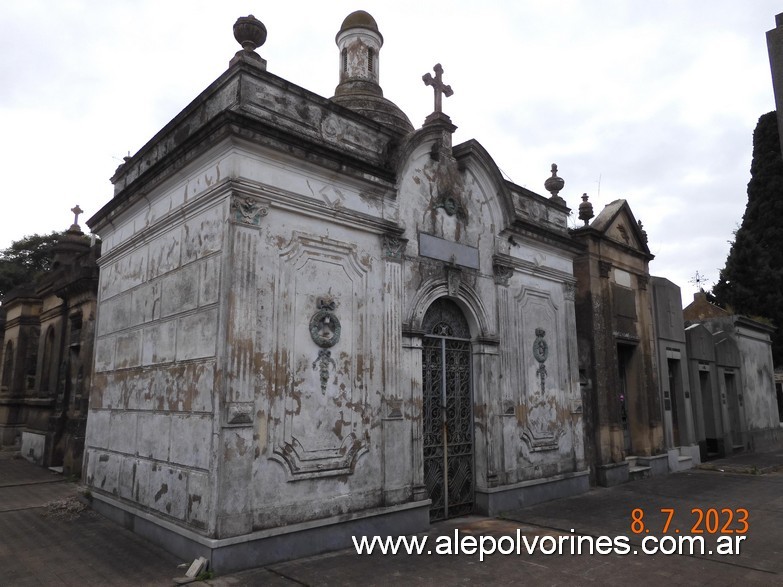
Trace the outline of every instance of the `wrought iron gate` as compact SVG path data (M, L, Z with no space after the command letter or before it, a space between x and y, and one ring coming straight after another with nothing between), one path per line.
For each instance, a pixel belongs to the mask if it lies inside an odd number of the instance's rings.
M423 342L423 426L424 476L426 488L431 499L430 520L434 521L467 514L473 512L474 492L473 455L473 426L469 331L466 319L457 305L448 299L441 299L432 304L424 319L425 336Z

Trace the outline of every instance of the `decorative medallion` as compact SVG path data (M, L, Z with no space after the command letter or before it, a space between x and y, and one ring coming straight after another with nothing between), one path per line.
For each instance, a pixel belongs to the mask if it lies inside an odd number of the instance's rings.
M545 331L541 328L536 328L536 338L533 345L533 357L540 363L545 362L548 356L548 345L544 339Z
M322 133L325 138L334 140L340 137L344 132L342 127L338 118L333 115L328 115L322 122L321 127Z
M327 302L320 298L317 303L318 310L311 319L309 327L311 337L316 344L323 348L330 348L339 342L341 331L341 325L339 320L334 312L336 305L334 301Z

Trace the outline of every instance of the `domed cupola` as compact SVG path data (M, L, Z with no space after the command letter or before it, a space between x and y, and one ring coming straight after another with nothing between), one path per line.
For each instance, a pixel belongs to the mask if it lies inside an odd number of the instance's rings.
M331 100L337 103L401 133L406 134L414 130L409 118L391 101L383 97L383 92L379 84L380 50L383 44L383 38L374 19L369 13L360 10L352 13L346 17L336 37L336 43L339 49L340 68L339 83Z

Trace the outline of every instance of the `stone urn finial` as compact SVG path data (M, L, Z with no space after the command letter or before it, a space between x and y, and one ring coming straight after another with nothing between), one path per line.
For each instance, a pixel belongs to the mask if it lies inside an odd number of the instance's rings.
M641 220L638 220L638 225L643 242L646 244L648 243L648 235L646 231L645 231Z
M245 17L239 17L233 26L233 31L235 39L243 47L234 57L229 64L232 65L239 61L245 61L252 60L265 69L266 61L259 56L254 50L266 43L267 33L266 26L251 14Z
M544 188L552 194L551 199L556 200L562 200L558 194L563 189L565 181L557 175L558 166L553 162L551 169L552 176L545 181Z
M584 225L588 226L589 222L594 216L593 208L592 204L588 200L588 196L585 192L582 197L582 202L579 206L579 219L584 221Z

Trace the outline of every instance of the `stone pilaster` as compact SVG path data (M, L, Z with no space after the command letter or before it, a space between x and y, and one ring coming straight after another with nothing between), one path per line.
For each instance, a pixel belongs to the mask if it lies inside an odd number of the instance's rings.
M383 240L384 255L383 334L383 403L382 407L384 502L390 504L403 501L407 498L405 487L412 482L404 473L410 465L410 445L407 440L410 436L410 421L405 419L403 406L404 398L400 380L403 350L402 345L402 271L401 262L406 242L397 238L385 236Z
M223 316L224 324L222 331L224 335L220 357L223 391L215 394L217 401L216 412L221 432L219 474L219 505L217 515L217 533L220 538L252 532L252 514L245 504L252 503L251 491L255 413L256 374L259 369L257 362L256 336L258 307L257 274L261 220L269 212L266 204L254 198L233 194L230 201L230 214L227 230L227 245L223 258L223 284L226 302Z
M413 497L415 501L427 499L427 492L424 483L423 449L422 378L422 333L410 332L404 332L402 340L403 372L409 374L409 379L401 383L404 389L406 399L410 408L410 417L412 429L412 444L411 448L412 464L412 483Z

